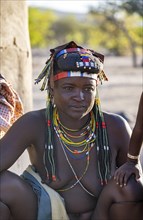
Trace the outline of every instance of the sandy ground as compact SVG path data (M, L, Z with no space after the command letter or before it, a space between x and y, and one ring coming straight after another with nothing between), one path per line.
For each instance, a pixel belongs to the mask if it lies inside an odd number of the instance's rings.
M105 57L105 62L104 69L106 74L108 78L108 82L104 82L103 85L99 85L99 93L101 101L101 105L102 109L109 112L118 113L124 116L128 121L132 129L134 126L138 107L140 96L143 89L143 67L132 68L132 61L131 57ZM45 49L43 52L39 51L33 51L33 106L33 110L37 110L46 106L46 91L40 92L40 84L34 86L34 81L37 77L43 68L48 57ZM26 167L29 163L27 152L25 152L22 156L11 169L12 170L17 173L21 173ZM141 58L139 58L137 63L141 63ZM143 165L143 155L141 159ZM143 146L142 151L143 153Z

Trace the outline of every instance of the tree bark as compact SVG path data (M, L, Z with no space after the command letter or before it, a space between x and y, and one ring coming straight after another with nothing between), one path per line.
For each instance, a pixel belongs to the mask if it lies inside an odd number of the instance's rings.
M28 21L28 9L26 1L22 0L16 0L18 1L12 0L1 0L0 5L1 10L0 13L1 18L0 29L1 41L0 50L1 54L0 55L0 62L1 68L0 70L2 74L6 79L8 81L12 84L13 87L19 95L23 103L25 113L26 112L32 109L32 65L31 52L29 36Z
M28 9L27 4L25 0L0 0L0 20L1 18L0 27L1 44L0 47L0 69L1 73L5 78L12 86L21 98L24 108L24 112L31 110L33 106L32 103L32 64L31 51L29 35L28 20ZM29 162L29 157L26 151L16 162L10 169L11 170L19 174L25 169Z

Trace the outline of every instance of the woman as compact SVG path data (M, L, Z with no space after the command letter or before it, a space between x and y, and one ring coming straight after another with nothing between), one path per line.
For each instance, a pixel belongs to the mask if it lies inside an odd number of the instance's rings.
M84 49L72 41L67 44L63 45L51 50L51 54L44 69L36 81L37 83L43 79L44 81L41 89L46 88L48 93L47 108L27 113L18 120L1 140L1 207L2 219L27 220L66 219L77 220L122 219L141 219L142 215L142 207L143 189L141 181L137 182L132 178L126 187L122 188L118 187L112 177L116 168L120 166L125 162L131 131L130 127L124 119L117 115L101 111L97 90L97 83L107 79L103 71L103 66L104 56L92 50ZM26 148L28 151L32 166L28 167L21 177L6 170L15 162Z

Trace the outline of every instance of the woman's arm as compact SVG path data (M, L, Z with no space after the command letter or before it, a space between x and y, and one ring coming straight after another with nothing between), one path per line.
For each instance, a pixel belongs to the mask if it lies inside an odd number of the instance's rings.
M142 92L139 104L137 116L135 126L134 126L130 142L129 147L128 159L126 160L131 161L135 161L133 160L137 158L140 152L141 147L143 140L143 92Z
M19 118L10 128L5 135L0 141L0 171L2 171L10 168L18 158L19 158L26 148L30 146L34 141L37 135L35 134L37 126L36 122L36 118L32 112L29 112Z
M132 133L129 145L129 147L127 155L127 159L126 163L122 165L119 169L117 169L114 175L114 178L117 183L118 184L122 187L124 185L126 185L129 178L133 173L138 180L140 176L139 171L138 159L142 144L143 140L143 92L142 92L139 104L136 121Z

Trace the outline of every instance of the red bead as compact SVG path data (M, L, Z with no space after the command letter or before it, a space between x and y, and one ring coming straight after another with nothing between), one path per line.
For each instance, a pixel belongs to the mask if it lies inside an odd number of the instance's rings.
M56 176L54 175L52 175L52 180L55 181L56 181Z
M105 122L102 122L102 128L106 128L106 126Z
M49 121L48 119L47 124L50 128L51 123L50 119Z
M74 150L74 154L78 154L80 153L76 150Z

